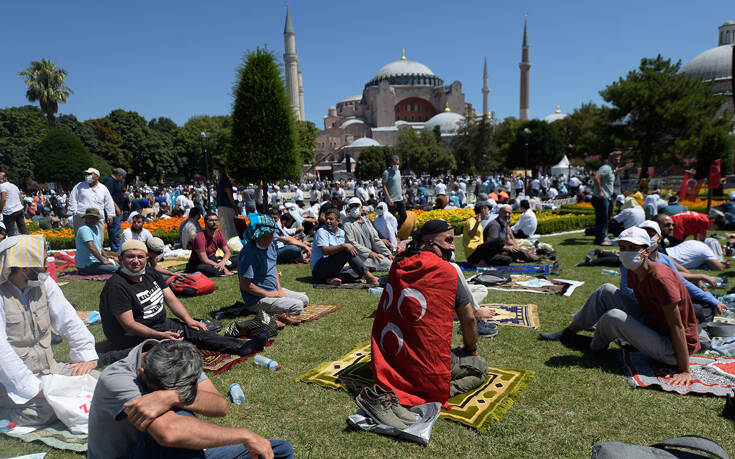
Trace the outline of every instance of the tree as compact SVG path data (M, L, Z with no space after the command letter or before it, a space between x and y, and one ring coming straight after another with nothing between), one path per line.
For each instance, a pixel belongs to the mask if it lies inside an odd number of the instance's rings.
M638 69L630 71L625 78L620 78L600 92L603 99L611 105L605 112L613 134L624 142L624 146L632 147L645 173L650 165L674 161L679 152L694 154L698 148L700 134L710 125L718 129L732 129L732 121L727 122L720 110L727 97L712 94L712 82L703 82L701 78L693 78L679 72L681 61L674 64L659 55L655 58L643 58Z
M311 163L314 159L314 151L316 147L318 134L318 129L314 123L310 121L296 121L296 127L298 139L298 146L297 148L300 154L303 163Z
M174 148L176 152L176 156L180 161L180 172L189 180L196 174L204 175L205 171L201 142L199 138L202 131L208 135L207 145L208 155L210 159L210 173L212 163L223 162L227 151L229 149L232 126L231 116L213 116L203 115L192 117L180 128L176 132L174 136Z
M428 131L422 131L419 133L412 129L407 129L399 133L398 142L395 148L396 152L404 162L408 162L408 168L418 173L428 173L434 175L456 169L456 162L454 156L442 146L441 142L437 138L436 133Z
M238 70L238 81L234 89L235 100L233 104L231 146L225 156L227 172L238 182L273 182L277 180L298 181L301 174L301 156L297 150L297 135L292 110L287 99L282 76L272 52L258 48L246 54L244 63Z
M588 102L575 109L572 114L551 124L558 132L564 145L572 145L571 150L567 149L570 158L582 158L587 155L604 154L610 152L615 145L615 141L610 134L608 122L605 117L605 110L592 102Z
M372 146L366 148L360 152L356 165L355 173L358 178L362 180L371 180L381 177L383 172L387 168L390 158L394 155L394 151L390 147L382 146Z
M709 176L710 167L711 163L718 159L722 159L721 168L722 171L732 171L733 136L719 126L715 125L706 127L700 134L697 144L697 148L698 154L696 166L696 174L698 178L705 178Z
M553 166L562 158L564 151L564 145L557 131L549 124L541 120L533 120L516 125L516 130L508 147L506 164L509 168L520 167L525 167L526 152L528 156L528 166L530 170L540 166ZM530 130L529 134L524 133L525 129Z
M33 178L33 159L34 153L41 141L48 131L48 126L43 113L38 107L28 105L24 106L0 109L0 169L8 174L13 182L19 185Z
M452 148L456 160L458 172L474 175L479 174L486 174L499 168L504 162L498 143L499 127L493 124L484 116L480 118L475 117L468 111L460 124L457 133L452 141Z
M55 114L58 112L58 103L65 103L73 92L70 88L65 85L67 73L64 69L57 68L55 63L44 58L40 61L32 61L30 66L26 70L19 73L18 76L25 78L25 83L27 87L26 97L29 101L34 102L38 101L41 108L48 120L48 125L50 129L54 129L56 124Z
M81 176L84 170L93 166L92 156L76 136L66 130L56 129L51 131L43 138L35 155L35 178L41 182L56 182L64 184L70 184L77 181Z

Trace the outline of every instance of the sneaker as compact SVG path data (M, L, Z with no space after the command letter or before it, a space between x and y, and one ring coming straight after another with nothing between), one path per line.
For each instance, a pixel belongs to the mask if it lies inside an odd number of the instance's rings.
M376 422L383 424L402 430L407 427L406 423L399 419L392 409L393 404L387 394L380 395L376 393L369 387L365 387L357 396L355 399L357 406Z
M419 420L419 414L412 412L401 405L397 396L393 391L388 391L376 384L371 388L377 395L387 395L391 402L391 408L395 415L402 421L408 425L411 425L415 423Z
M478 336L481 338L494 338L498 333L497 323L491 322L476 318L477 325L478 331Z

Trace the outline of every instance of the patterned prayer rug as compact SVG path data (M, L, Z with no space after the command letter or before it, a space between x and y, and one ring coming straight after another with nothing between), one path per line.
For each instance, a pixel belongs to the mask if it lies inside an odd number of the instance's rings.
M496 304L482 304L479 306L488 308L495 309L497 315L485 320L489 322L493 322L502 325L525 327L538 329L540 325L537 308L535 304L520 305L510 304L512 305Z
M223 353L215 351L200 349L200 354L202 355L204 370L212 376L228 371L236 364L245 361L259 352L252 353L246 356L241 356ZM266 344L266 347L272 345L274 340L270 339Z
M723 397L735 391L735 358L711 358L695 356L690 357L690 369L693 381L687 386L673 386L663 377L674 372L671 368L653 361L643 353L626 350L619 351L618 356L624 365L628 378L628 382L633 388L657 386L665 391L678 393L682 395L691 393L710 394Z
M469 426L481 431L487 430L493 423L501 418L512 406L516 397L528 386L534 377L534 372L529 370L505 369L489 367L489 375L482 385L472 391L449 398L450 409L442 408L440 416ZM315 383L331 389L342 389L351 392L359 391L363 386L373 384L370 356L370 344L363 344L356 347L336 361L325 362L296 379L308 383Z
M38 428L29 432L29 428L21 427L17 427L11 431L3 432L7 436L29 443L39 441L51 447L62 450L68 450L78 452L86 452L88 447L87 442L88 436L84 434L74 434L70 432L66 426L59 421L52 425L45 427Z
M303 322L308 322L316 320L321 318L328 314L336 311L342 308L342 305L318 304L308 304L302 311L299 315L292 317L295 319L297 319Z
M74 280L84 280L101 281L105 281L111 278L112 274L87 275L82 275L75 271L64 273L59 275L59 279Z

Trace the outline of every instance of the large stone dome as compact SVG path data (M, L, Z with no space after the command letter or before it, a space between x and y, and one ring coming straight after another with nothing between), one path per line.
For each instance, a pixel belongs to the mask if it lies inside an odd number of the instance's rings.
M347 148L358 148L374 146L382 146L381 144L372 138L363 137L357 139L347 146Z
M681 72L692 77L701 77L706 81L732 78L732 46L728 45L723 45L705 51L694 58L682 68Z
M461 114L445 111L434 116L425 123L424 130L432 131L438 125L441 133L442 134L456 134L460 124L464 118Z
M404 55L400 60L394 61L382 67L371 81L366 84L366 86L378 85L381 81L386 80L392 85L421 85L438 86L443 85L443 80L437 77L429 67L419 62L406 59Z

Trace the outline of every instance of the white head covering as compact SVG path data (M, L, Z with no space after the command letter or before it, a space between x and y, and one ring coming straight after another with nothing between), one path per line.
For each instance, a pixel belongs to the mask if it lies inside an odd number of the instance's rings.
M397 234L398 226L396 218L388 210L386 202L381 202L377 206L376 213L373 224L380 236L390 241L393 246L397 248L398 242L396 236Z

